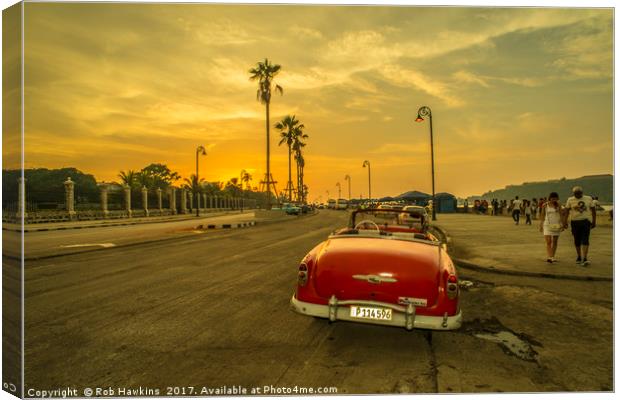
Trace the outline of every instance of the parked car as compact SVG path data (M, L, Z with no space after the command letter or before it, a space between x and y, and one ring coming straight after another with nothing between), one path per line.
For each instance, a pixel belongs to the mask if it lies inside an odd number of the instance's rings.
M336 207L336 200L334 199L329 199L327 204L327 208L330 209L335 209Z
M349 226L334 232L305 256L298 267L297 288L291 300L291 307L296 312L304 315L328 319L333 322L340 320L403 327L409 330L416 328L438 330L458 329L462 322L462 314L459 304L459 292L457 272L443 244L432 234L398 223L399 210L393 210L391 220L376 220L374 216L376 209L352 211ZM382 213L391 212L382 208Z
M424 232L428 229L428 225L429 217L426 208L421 206L412 205L410 206L404 206L401 213L399 215L399 222L402 224L411 226L416 228L423 232Z

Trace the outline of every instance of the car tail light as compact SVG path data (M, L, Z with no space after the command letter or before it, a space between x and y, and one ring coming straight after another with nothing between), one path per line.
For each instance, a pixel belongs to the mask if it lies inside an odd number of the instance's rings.
M298 285L300 286L304 286L307 284L308 276L308 269L307 264L303 263L299 265L298 280Z
M449 299L453 299L457 297L458 291L458 284L457 277L454 275L449 275L448 279L447 280L447 295Z

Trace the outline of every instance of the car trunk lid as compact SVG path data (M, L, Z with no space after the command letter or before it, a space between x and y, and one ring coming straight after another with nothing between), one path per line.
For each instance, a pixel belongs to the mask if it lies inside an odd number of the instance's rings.
M315 284L318 295L328 298L334 295L340 300L360 300L385 302L401 304L408 299L418 306L432 306L437 302L439 282L439 263L440 251L437 245L385 238L336 237L328 240L319 254L315 268Z

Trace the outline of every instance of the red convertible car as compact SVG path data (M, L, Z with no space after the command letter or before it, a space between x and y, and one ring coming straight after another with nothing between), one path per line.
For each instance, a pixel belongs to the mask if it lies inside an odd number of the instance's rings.
M297 288L291 300L291 308L300 314L327 319L332 322L342 320L403 327L409 330L415 328L439 330L452 330L461 327L462 315L459 306L459 290L456 270L442 243L428 231L401 224L402 210L367 209L355 211L351 214L350 226L336 231L307 254L299 265Z

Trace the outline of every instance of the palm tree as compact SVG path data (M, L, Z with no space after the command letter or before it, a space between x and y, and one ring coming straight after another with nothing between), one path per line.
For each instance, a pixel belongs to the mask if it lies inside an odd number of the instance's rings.
M127 170L127 172L121 170L118 176L121 180L122 183L127 186L132 187L137 180L137 173L133 170Z
M140 188L144 187L149 188L150 188L152 184L152 180L150 174L149 176L148 172L143 170L144 171L137 172L135 181L138 183Z
M302 153L302 148L306 146L304 139L307 139L309 136L302 131L306 128L303 124L296 127L292 147L295 152L295 159L297 166L297 195L298 201L303 201L303 167L305 166L305 162Z
M257 100L258 100L263 104L265 104L266 114L266 172L267 192L267 208L270 208L271 198L270 186L271 182L270 165L270 136L269 132L270 127L269 118L269 107L271 99L272 83L275 76L279 73L281 66L277 64L271 64L266 57L264 62L258 62L256 67L249 70L250 76L250 80L258 80ZM283 88L275 83L275 91L283 95Z
M189 178L184 179L185 183L184 188L185 188L193 192L193 193L197 193L199 188L202 187L202 183L204 182L204 178L199 178L198 182L196 179L196 175L195 174L191 174Z
M292 194L293 186L291 178L291 163L292 147L300 130L304 128L303 124L299 125L299 120L297 120L295 116L288 115L274 125L275 128L281 130L280 135L281 139L279 145L286 143L288 147L288 181L287 186L289 194L289 202L292 201Z
M246 190L251 190L251 186L250 183L252 180L252 175L248 173L245 169L241 175L241 182L246 184Z

